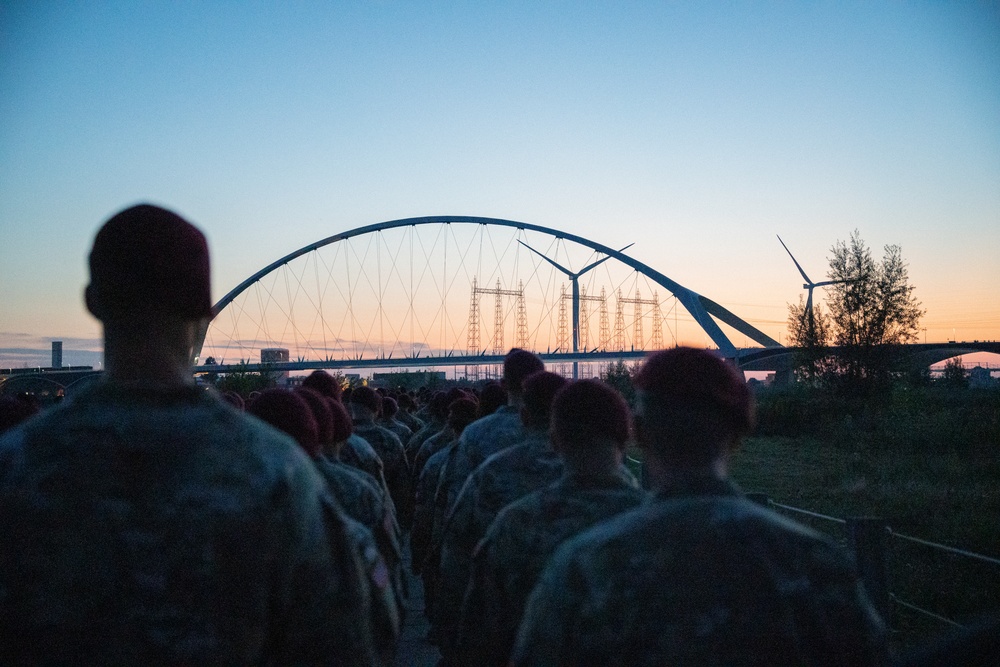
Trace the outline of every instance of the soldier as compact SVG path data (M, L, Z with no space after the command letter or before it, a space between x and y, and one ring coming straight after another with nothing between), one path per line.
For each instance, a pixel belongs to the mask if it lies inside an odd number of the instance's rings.
M392 566L399 570L400 552L391 525L384 524L386 510L374 487L358 478L364 473L352 470L347 466L327 460L322 454L320 442L332 440L333 416L324 398L310 389L300 389L294 392L279 388L264 390L250 408L249 413L293 437L310 457L327 484L330 491L348 516L358 525L350 527L362 546L363 561L373 582L371 603L374 639L377 651L385 664L390 664L398 642L401 622L400 611L402 603L401 582L397 579L390 584Z
M354 434L366 440L374 449L383 463L385 480L394 504L400 525L404 530L408 530L411 522L413 506L411 476L407 459L402 444L397 436L374 422L380 408L380 399L378 394L366 385L353 390L350 395L349 407L354 427Z
M366 473L376 480L388 495L388 486L385 480L383 463L374 449L366 440L352 433L339 451L339 459L348 465ZM302 387L318 392L329 400L340 404L342 400L343 390L339 382L332 376L324 370L315 370L303 380ZM395 509L391 499L387 501L394 514Z
M525 438L521 443L492 455L469 476L442 523L441 552L441 574L435 620L442 638L442 652L447 659L452 649L463 596L470 578L472 552L497 514L503 507L530 492L557 480L563 471L562 458L551 448L549 435L550 411L555 395L568 381L554 373L539 371L524 379L521 417ZM439 501L438 506L444 508L445 502Z
M523 440L524 434L520 412L523 402L523 381L532 374L544 370L544 364L538 356L514 347L505 357L502 385L508 395L508 403L490 415L476 421L465 430L455 450L448 475L450 479L457 480L454 489L446 489L453 501L467 476L490 456Z
M398 395L397 401L399 408L396 418L403 423L410 429L412 433L416 433L424 427L424 422L413 414L417 406L412 396L408 393L403 392Z
M442 467L447 458L449 448L453 448L462 432L475 419L476 405L471 398L462 398L453 402L449 408L447 429L453 436L450 444L429 459L419 479L417 486L413 527L411 532L412 568L414 574L422 575L425 594L425 610L433 609L438 571L437 553L432 549L433 543L435 511L434 500Z
M395 399L389 396L383 396L381 400L381 417L377 423L391 431L397 435L402 443L406 443L414 432L407 426L396 418L399 411L398 404Z
M369 627L369 586L347 521L309 460L290 437L242 413L195 385L191 371L194 346L211 313L208 246L201 232L172 212L142 204L116 214L98 231L89 260L91 281L85 292L86 306L104 326L105 371L100 382L0 439L0 662L23 664L300 664L305 663L376 664Z
M639 505L645 497L630 474L625 474L622 461L630 433L629 408L619 393L598 379L574 382L560 390L553 401L551 434L552 446L565 463L565 472L555 483L530 493L502 509L474 551L471 580L463 602L455 664L505 666L516 635L525 604L545 564L558 545L570 537L603 520Z
M643 449L655 495L651 503L603 522L564 543L550 560L528 602L511 660L512 665L876 665L886 658L884 627L866 596L848 555L827 537L748 501L728 479L730 457L753 423L753 399L739 372L708 351L677 348L650 356L637 375L636 437Z

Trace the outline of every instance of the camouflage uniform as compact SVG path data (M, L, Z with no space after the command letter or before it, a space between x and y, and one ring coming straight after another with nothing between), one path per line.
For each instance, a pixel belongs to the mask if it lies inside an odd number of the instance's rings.
M401 443L406 443L409 439L413 435L414 431L404 424L396 419L392 418L393 419L382 419L377 422L378 425L391 431L399 438Z
M414 434L420 431L425 425L425 424L422 420L410 413L404 408L401 405L395 417L412 431Z
M193 387L168 391L134 390L99 384L0 438L0 662L109 664L302 663L375 664L368 609L372 587L347 520L313 465L291 438L237 411L208 392Z
M491 456L468 477L442 522L441 537L434 542L440 545L440 577L434 619L445 642L441 650L447 657L450 650L449 642L454 638L463 597L470 578L472 552L496 516L503 507L529 493L558 479L563 471L563 459L550 447L548 431L528 428L526 439L521 443Z
M428 618L433 617L438 569L438 552L433 546L435 506L434 501L442 470L450 453L457 443L453 442L429 459L421 472L416 491L413 522L410 539L413 573L422 576L425 604L425 614Z
M590 474L567 472L555 483L530 493L502 509L473 553L472 576L463 602L455 662L473 665L506 665L527 600L548 559L562 542L596 523L638 506L647 495L636 487L634 477L621 473Z
M456 432L451 427L446 425L443 429L425 440L417 452L413 459L413 472L415 477L419 477L421 471L429 458L453 442L457 440Z
M338 461L332 461L322 457L313 461L327 483L329 488L348 516L359 522L370 531L381 556L391 575L396 604L403 610L404 584L402 568L402 553L399 540L398 526L391 511L386 505L379 489L370 481L370 476Z
M384 466L384 477L396 510L398 521L404 530L408 529L412 518L413 507L411 478L408 463L402 444L397 436L389 430L377 425L370 416L362 416L352 409L352 418L354 425L354 434L366 440L377 453Z
M415 432L405 444L405 452L409 461L413 461L422 444L429 438L442 430L446 425L445 419L429 419L419 430Z
M459 480L455 495L459 491L467 476L493 454L523 441L526 436L520 415L520 409L516 406L506 405L490 415L483 417L468 425L462 433L452 466L454 478Z
M530 598L511 658L512 665L854 665L879 664L885 657L885 629L862 589L848 554L827 537L747 501L731 483L708 477L688 477L655 496L651 503L602 523L563 544L549 562Z

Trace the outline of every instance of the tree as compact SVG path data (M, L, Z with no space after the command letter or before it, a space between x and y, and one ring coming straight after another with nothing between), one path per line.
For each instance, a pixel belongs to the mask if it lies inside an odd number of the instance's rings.
M849 242L839 241L832 247L828 276L834 282L827 293L832 342L840 348L836 361L837 374L852 387L877 387L885 384L897 369L898 346L918 339L919 321L924 312L914 294L915 288L909 281L907 265L903 260L900 245L886 245L881 263L874 261L870 250L855 229Z
M814 304L811 313L804 299L800 296L798 304L789 304L788 325L788 334L790 343L798 348L793 362L795 375L801 381L812 382L822 379L829 370L828 346L831 338L831 318L823 311L821 306Z
M634 405L635 399L635 389L633 383L633 379L639 364L631 366L623 360L620 359L610 363L605 371L601 376L601 379L620 393L630 405Z
M947 361L944 367L942 375L939 381L942 385L958 389L964 389L969 387L969 380L964 366L960 357L953 357Z

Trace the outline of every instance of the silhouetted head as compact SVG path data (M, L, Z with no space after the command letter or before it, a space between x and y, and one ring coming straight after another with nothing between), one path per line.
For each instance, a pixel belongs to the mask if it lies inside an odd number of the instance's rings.
M564 386L555 396L551 411L551 436L556 449L566 452L610 446L624 451L631 433L631 417L628 405L618 391L596 378L571 382Z
M342 387L335 377L323 370L315 370L303 380L302 387L311 389L323 395L341 401Z
M508 397L500 382L491 381L484 386L480 395L480 403L479 416L483 417L493 413L501 407L507 404Z
M311 457L315 457L319 452L318 426L311 410L305 399L293 392L285 389L273 388L262 391L249 408L248 412L293 437Z
M454 429L456 433L460 435L467 425L476 420L478 411L478 405L473 399L467 397L458 399L449 404L447 420L450 427Z
M374 415L379 414L381 400L380 396L371 388L367 386L362 386L354 389L350 397L350 403L354 405L360 406L370 411Z
M634 382L637 389L636 434L640 445L653 451L674 466L705 466L725 457L754 426L754 404L752 395L738 371L718 357L707 351L680 347L651 355L640 368Z
M338 445L347 440L353 433L353 424L345 406L343 404L328 397L327 399L331 409L331 413L333 421L333 432L332 436L333 442Z
M544 371L544 363L537 355L518 348L512 348L505 357L503 368L503 387L511 396L523 396L523 383L528 376L540 371Z
M384 419L392 419L398 411L398 405L395 399L389 396L384 396L381 403L382 415Z
M128 322L141 325L152 315L195 321L212 317L209 253L205 237L200 231L175 213L156 206L142 204L122 211L107 221L97 233L89 257L90 281L85 294L87 307L101 322Z
M522 422L526 427L547 430L549 426L552 403L557 392L568 383L566 379L555 373L541 371L528 376L523 383L523 396L524 404L521 410L521 416Z
M319 393L307 387L300 387L293 392L302 397L308 405L316 422L319 445L324 448L333 443L333 416L327 398Z

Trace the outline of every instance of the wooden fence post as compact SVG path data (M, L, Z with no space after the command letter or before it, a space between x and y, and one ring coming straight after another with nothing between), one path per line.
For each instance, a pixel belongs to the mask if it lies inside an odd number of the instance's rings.
M890 625L891 602L888 578L887 545L890 530L883 519L871 517L852 517L847 519L848 535L856 557L858 571L870 599L886 624Z

